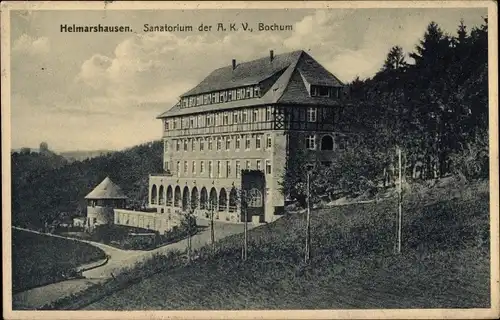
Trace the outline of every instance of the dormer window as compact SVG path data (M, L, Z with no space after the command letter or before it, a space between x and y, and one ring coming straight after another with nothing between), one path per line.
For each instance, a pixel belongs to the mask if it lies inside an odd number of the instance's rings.
M228 101L232 101L233 97L232 91L230 91L232 90L228 91Z
M311 96L314 97L330 97L330 90L333 88L326 86L311 86Z
M260 97L260 88L259 86L255 86L254 89L254 97Z

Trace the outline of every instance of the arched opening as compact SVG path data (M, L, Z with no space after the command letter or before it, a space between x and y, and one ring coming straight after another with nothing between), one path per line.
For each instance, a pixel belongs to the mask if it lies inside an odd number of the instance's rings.
M220 191L219 196L219 203L218 201L219 207L219 211L226 211L227 209L227 194L224 188L223 187Z
M238 197L236 189L233 187L230 192L229 199L229 212L235 212L237 211L237 207Z
M263 203L263 198L262 194L259 189L253 188L248 192L247 201L248 208L249 207L262 207Z
M170 185L167 187L166 196L166 205L170 206L172 205L172 201L173 195L172 188Z
M189 190L187 186L185 186L183 190L182 199L182 209L185 211L187 211L189 207Z
M218 200L216 188L212 188L210 192L209 205L209 209L215 208L217 205Z
M199 195L197 187L195 187L192 189L191 196L191 207L192 209L196 209L198 208L199 200Z
M162 184L159 189L159 205L164 205L165 203L165 192L164 187Z
M174 206L176 207L180 207L181 195L180 187L178 186L176 186L174 194Z
M158 199L157 192L157 186L154 184L153 184L151 192L151 204L156 204L157 202L157 197Z
M206 209L208 208L207 203L208 199L208 195L207 191L205 187L204 186L201 190L200 197L200 209Z
M328 135L324 135L321 140L321 150L333 150L334 148L334 141L332 136Z

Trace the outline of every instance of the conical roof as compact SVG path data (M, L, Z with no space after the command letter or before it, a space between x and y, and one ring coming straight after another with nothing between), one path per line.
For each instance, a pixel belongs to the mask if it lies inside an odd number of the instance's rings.
M90 192L84 199L127 199L127 196L123 192L120 187L116 184L107 176L103 181Z

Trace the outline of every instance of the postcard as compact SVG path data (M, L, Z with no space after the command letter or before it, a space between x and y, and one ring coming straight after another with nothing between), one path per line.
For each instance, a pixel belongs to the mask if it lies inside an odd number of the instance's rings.
M498 43L497 4L491 1L180 2L49 2L6 2L2 3L2 171L3 307L5 319L438 319L493 319L499 317Z

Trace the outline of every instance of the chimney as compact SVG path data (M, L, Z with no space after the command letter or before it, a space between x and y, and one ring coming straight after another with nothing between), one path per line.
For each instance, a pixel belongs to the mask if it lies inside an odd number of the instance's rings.
M274 51L272 50L270 50L270 61L273 61L274 57Z
M232 69L234 70L236 67L236 59L232 59Z

